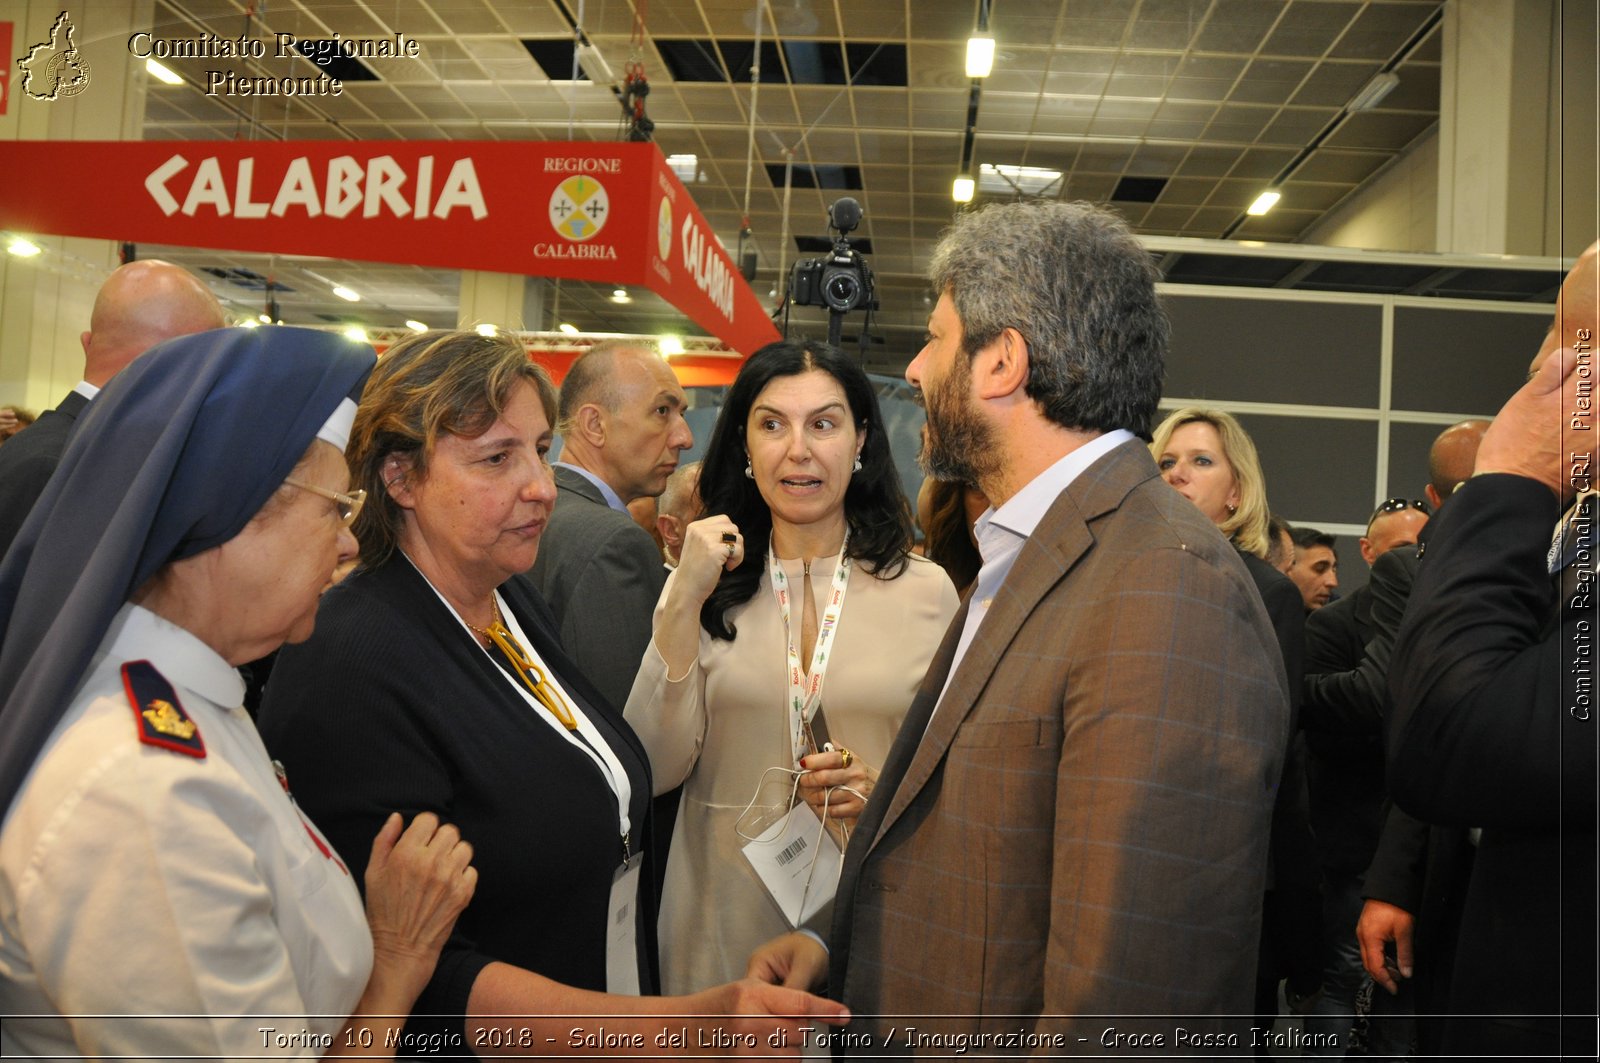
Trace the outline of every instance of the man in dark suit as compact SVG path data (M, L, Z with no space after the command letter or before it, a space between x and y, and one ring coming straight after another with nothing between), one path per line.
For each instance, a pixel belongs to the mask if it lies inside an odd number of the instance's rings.
M1556 322L1535 360L1533 377L1503 408L1481 443L1474 474L1435 519L1396 642L1389 680L1393 711L1387 727L1389 782L1398 806L1425 822L1481 828L1464 905L1450 996L1453 1019L1444 1044L1448 1055L1594 1056L1596 1001L1596 642L1600 616L1596 569L1594 349L1600 279L1598 242L1581 256L1562 288Z
M1367 979L1355 930L1364 903L1364 874L1375 853L1388 808L1381 729L1386 699L1383 670L1364 658L1378 633L1374 614L1380 583L1376 576L1365 585L1307 616L1306 687L1302 720L1307 732L1311 815L1324 882L1323 963L1322 993L1310 1006L1304 1029L1333 1035L1333 1043L1306 1050L1325 1059L1345 1055L1358 996ZM1430 480L1423 492L1430 500L1391 498L1375 508L1358 548L1374 574L1380 559L1417 541L1432 511L1459 481L1471 475L1474 454L1488 422L1467 420L1444 430L1429 449ZM1411 1036L1410 1021L1372 1022L1366 1046L1375 1054L1404 1056ZM1375 1000L1372 1014L1407 1015L1411 1005L1409 995L1401 1001Z
M227 319L213 293L193 275L179 267L156 259L132 262L115 269L98 292L91 314L90 327L79 337L86 357L83 379L53 410L47 411L27 430L0 448L0 557L4 556L57 465L75 421L101 387L132 360L156 344L175 337L225 326Z
M1288 733L1288 692L1275 635L1238 554L1198 509L1162 481L1144 440L1159 397L1168 326L1154 294L1155 267L1118 218L1084 203L999 205L961 216L936 249L931 274L940 297L929 319L929 340L906 374L927 400L930 430L923 463L933 476L978 484L993 504L976 531L985 563L909 711L847 852L832 919L830 989L856 1016L840 1047L953 1055L951 1035L983 1035L976 1051L1015 1051L1017 1030L1061 1051L1099 1050L1109 1028L1175 1045L1176 1026L1249 1045L1250 1013L1273 794ZM794 983L820 975L822 947L791 934L757 952L751 973Z
M563 446L554 473L559 494L530 577L557 617L563 646L582 671L616 709L624 706L651 635L651 617L667 575L652 537L635 522L625 507L636 498L661 495L682 451L693 445L693 435L684 418L687 399L670 366L655 352L625 343L600 343L573 363L561 387L558 428Z

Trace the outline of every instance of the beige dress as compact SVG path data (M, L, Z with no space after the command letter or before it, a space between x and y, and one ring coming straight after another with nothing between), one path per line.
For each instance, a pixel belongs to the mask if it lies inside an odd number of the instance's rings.
M663 992L687 993L742 977L752 949L791 928L743 856L736 821L761 785L759 807L786 805L793 777L766 769L794 767L788 733L785 637L779 611L765 571L755 595L729 615L737 634L733 641L714 640L701 628L699 657L683 677L671 682L653 639L646 651L624 714L648 750L657 793L685 786L669 858L659 924ZM834 639L821 700L831 740L879 768L958 604L957 593L942 567L914 555L900 578L882 582L855 565ZM811 578L815 601L826 602L838 555L812 561ZM739 824L753 837L767 821L754 812ZM792 586L802 579L801 561L783 561ZM826 928L826 909L814 923ZM670 577L661 603L673 589Z

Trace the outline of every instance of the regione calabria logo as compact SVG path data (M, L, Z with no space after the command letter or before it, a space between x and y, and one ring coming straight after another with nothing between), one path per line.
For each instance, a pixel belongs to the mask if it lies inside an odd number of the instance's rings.
M657 232L659 256L663 261L669 260L671 247L672 225L672 209L670 200L664 197L661 201L658 216L658 232Z
M605 187L591 176L577 175L566 179L558 185L551 197L549 211L550 220L557 233L568 240L583 241L592 238L604 227L609 211L609 200Z
M34 45L16 61L21 73L20 86L25 95L35 100L49 102L77 95L89 84L89 65L75 44L75 28L66 11L62 11L53 23L49 39Z

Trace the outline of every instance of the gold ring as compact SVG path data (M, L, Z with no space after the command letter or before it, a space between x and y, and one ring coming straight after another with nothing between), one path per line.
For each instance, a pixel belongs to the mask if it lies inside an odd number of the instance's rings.
M848 768L853 760L853 753L848 749L842 746L837 749L842 759L841 768Z

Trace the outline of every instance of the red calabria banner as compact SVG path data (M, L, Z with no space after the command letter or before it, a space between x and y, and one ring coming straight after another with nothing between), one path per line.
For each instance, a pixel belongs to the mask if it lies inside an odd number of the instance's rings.
M779 337L775 327L655 145L634 143L419 141L174 142L0 141L0 227L25 232L376 261L647 286L733 349L746 354Z

